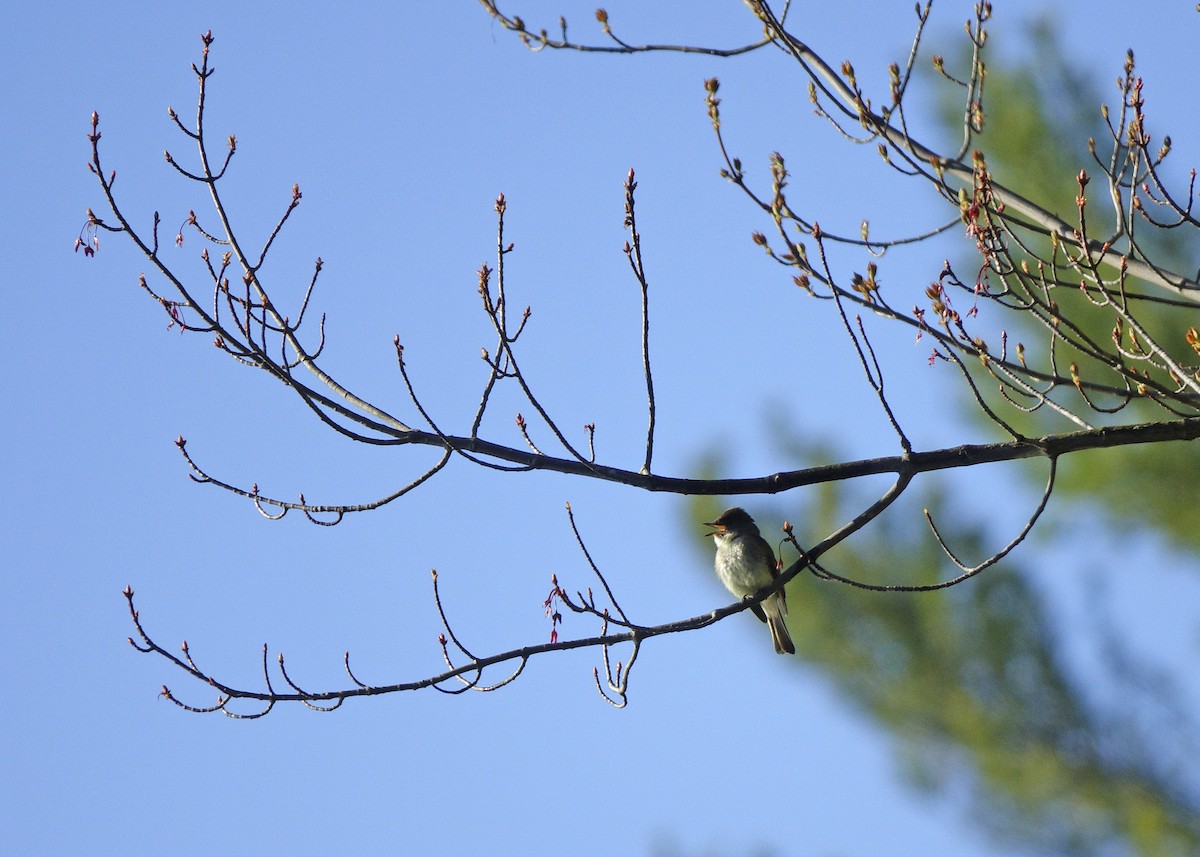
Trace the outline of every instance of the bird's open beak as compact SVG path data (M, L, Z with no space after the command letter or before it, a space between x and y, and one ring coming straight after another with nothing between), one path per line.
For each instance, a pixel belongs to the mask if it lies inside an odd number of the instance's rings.
M708 538L722 533L726 530L726 526L713 522L706 522L701 525L712 529L712 532L708 532L703 535L703 538Z

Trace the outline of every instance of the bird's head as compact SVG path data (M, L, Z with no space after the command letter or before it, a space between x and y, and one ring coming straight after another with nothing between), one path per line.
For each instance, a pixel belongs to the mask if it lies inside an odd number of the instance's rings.
M734 537L748 533L757 535L759 531L752 517L741 507L735 507L724 511L714 522L705 522L704 526L712 528L710 532L706 533L705 537L713 537L720 540L726 537Z

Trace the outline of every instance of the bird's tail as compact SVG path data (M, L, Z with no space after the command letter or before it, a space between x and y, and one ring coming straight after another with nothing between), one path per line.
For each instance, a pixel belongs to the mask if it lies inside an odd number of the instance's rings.
M795 647L788 630L783 615L770 615L767 620L776 653L783 654L795 654Z
M770 597L763 602L764 616L769 627L776 654L795 654L795 647L786 624L787 608L785 592L781 590Z

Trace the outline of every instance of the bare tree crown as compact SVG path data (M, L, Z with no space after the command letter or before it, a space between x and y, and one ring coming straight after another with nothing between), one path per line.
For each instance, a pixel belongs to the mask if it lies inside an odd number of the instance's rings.
M396 371L410 397L410 415L401 418L322 368L326 318L315 307L323 260L318 258L299 302L283 302L262 268L303 197L298 184L282 199L279 220L260 247L247 244L220 189L239 147L235 136L214 135L206 125L214 35L203 34L195 118L169 117L196 154L185 161L165 153L174 174L208 193L208 214L188 211L171 242L156 211L146 229L120 205L113 171L102 165L99 116L92 114L90 166L109 209L103 218L90 210L75 247L92 256L103 233L124 234L151 263L139 284L182 333L208 336L219 351L284 383L332 432L379 448L418 444L439 450L437 460L385 495L347 506L283 499L220 478L176 441L193 479L247 499L266 517L277 519L295 510L322 527L391 504L436 476L454 456L500 472L540 470L680 495L778 494L805 485L891 473L891 487L813 544L802 544L789 523L782 530L797 555L772 585L750 600L664 624L643 625L627 614L591 554L568 506L568 520L597 585L570 593L554 579L545 605L553 630L549 642L489 655L471 652L456 635L432 574L434 601L442 619L443 671L416 680L373 685L358 678L345 654L346 687L317 691L301 688L277 657L277 673L262 648L263 687L251 690L227 685L195 661L185 642L179 654L163 648L149 633L126 588L138 650L156 654L219 692L216 704L199 708L162 693L184 709L258 718L283 701L329 711L350 698L432 687L450 693L493 690L514 680L535 654L598 646L597 689L614 706L626 704L630 672L644 642L664 634L697 630L755 605L804 572L835 582L883 591L925 591L953 586L993 566L1026 538L1051 500L1059 457L1086 450L1200 437L1200 335L1193 323L1200 290L1196 276L1173 270L1154 254L1153 233L1196 229L1194 173L1186 188L1172 188L1161 175L1171 138L1153 138L1132 53L1120 73L1120 105L1104 109L1107 138L1089 142L1095 165L1078 173L1075 210L1066 218L1007 188L993 177L978 138L986 120L984 58L991 4L980 3L967 27L968 64L956 73L940 55L926 56L923 39L931 5L917 6L912 47L904 61L890 64L887 92L865 92L851 63L831 64L793 32L785 5L747 0L762 37L741 46L639 45L619 35L603 9L595 14L604 40L593 45L570 40L563 19L552 33L482 0L487 13L531 49L612 53L677 52L724 58L770 50L784 73L806 78L813 112L836 133L876 148L883 165L939 197L947 213L941 226L920 234L886 239L873 236L865 220L859 234L830 233L788 203L789 171L783 154L771 155L767 183L753 183L725 137L718 78L706 79L696 101L710 119L726 181L761 213L763 225L751 242L788 273L802 295L826 304L856 353L863 377L895 436L896 449L880 457L734 479L702 479L655 472L656 402L650 329L651 294L637 215L635 173L625 176L625 256L640 299L646 435L640 461L626 463L598 461L593 423L579 431L563 425L522 369L520 343L533 313L513 301L504 262L515 247L505 230L506 198L495 198L495 257L476 271L479 305L492 330L492 342L481 350L474 416L467 425L449 426L425 404L399 337L394 340ZM978 563L963 562L927 513L928 525L956 572L938 584L876 584L853 580L822 564L823 555L877 518L923 473L1031 458L1047 462L1044 492L1010 543ZM964 396L999 430L1004 441L917 450L889 401L885 369L863 325L863 312L905 327L929 344L929 360L956 368ZM961 100L962 138L957 150L943 153L922 142L906 111L918 61L929 63ZM886 282L882 258L890 248L921 243L948 231L965 234L978 260L968 273L939 260L929 282L912 287ZM525 402L508 436L486 436L483 427L496 390L515 387ZM163 244L182 244L185 234L199 236L206 278L194 283L178 273ZM598 631L588 638L559 639L558 628L563 608L595 619ZM835 244L861 248L875 258L861 271L839 271L828 253ZM1008 323L996 328L980 319L981 306ZM631 647L622 663L611 660L618 643ZM259 705L248 712L229 708L236 699ZM500 679L485 681L495 667L508 670ZM1031 437L1028 425L1052 427Z

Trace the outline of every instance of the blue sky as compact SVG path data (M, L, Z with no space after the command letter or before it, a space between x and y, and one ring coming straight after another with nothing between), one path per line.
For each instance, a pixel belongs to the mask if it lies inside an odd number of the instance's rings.
M103 201L86 168L88 115L100 111L104 160L137 223L161 210L167 235L205 199L163 163L164 148L186 164L192 154L165 114L192 115L200 32L214 30L209 126L240 144L224 191L246 235L265 235L299 182L305 198L265 269L281 294L299 295L317 255L326 262L316 301L329 314L327 368L414 422L395 368L391 340L398 333L425 403L447 426L466 426L483 380L477 350L492 343L475 291L475 268L495 255L493 198L507 194L510 295L535 311L520 356L564 427L596 422L599 458L636 469L644 430L636 285L624 268L621 183L632 165L651 290L659 427L655 472L685 475L705 451L725 447L731 475L776 470L765 414L777 407L808 437L836 439L851 455L892 454L895 446L834 325L749 243L755 213L716 173L719 157L704 113L702 80L719 75L726 128L752 174L762 178L773 148L790 157L794 194L829 227L853 231L869 215L877 236L937 222L925 191L899 183L809 115L804 85L768 54L738 60L529 54L472 2L387 9L212 2L199 9L135 2L102 9L31 4L8 16L10 73L0 82L8 115L1 180L10 299L0 322L12 390L2 452L10 486L5 541L12 559L0 625L9 698L3 709L5 849L17 854L118 853L608 854L612 852L751 855L1016 854L987 843L952 800L918 797L903 785L890 742L805 666L772 655L765 629L745 617L647 646L637 664L629 709L614 712L591 689L592 652L542 658L504 692L448 697L430 692L351 702L333 715L284 706L256 723L187 715L155 696L163 682L189 703L211 704L211 692L130 649L122 587L132 583L148 630L172 645L186 637L198 662L234 683L255 684L262 642L284 652L300 684L338 687L346 648L368 682L404 681L439 665L428 571L435 567L457 628L484 652L545 640L550 630L540 610L553 572L569 588L591 585L562 508L570 500L592 551L634 617L647 623L694 615L728 602L683 500L543 474L503 476L456 463L413 496L329 530L293 517L270 524L245 503L188 479L174 437L217 477L319 502L365 502L414 477L432 451L359 449L323 430L281 386L220 356L203 337L181 337L135 285L146 262L111 235L93 260L70 252L85 209ZM1108 35L1091 3L1083 23L1064 10L1079 57L1113 78L1132 44L1163 108L1183 79L1191 17L1170 29L1142 14ZM713 4L700 21L692 4L610 4L612 24L632 39L739 43L756 32L741 3ZM875 24L807 9L805 38L835 61L848 55L873 86L907 50L909 6ZM878 332L895 357L904 420L920 446L955 438L954 379L931 374L909 336ZM1131 626L1173 604L1182 618L1157 629L1181 662L1195 657L1194 586L1177 574L1129 605ZM590 5L527 1L512 10L547 25L566 13L576 37L596 33ZM889 261L887 279L924 285L948 246ZM1086 585L1091 555L1077 551L1051 589L1065 604ZM930 34L948 49L969 11L942 4ZM1170 128L1183 159L1197 151L1195 121L1177 103ZM488 431L515 444L513 396L500 397ZM171 258L195 275L200 244L191 237ZM1003 24L1022 19L1031 3L996 10ZM595 629L569 616L563 633L587 635ZM1136 545L1133 555L1162 559L1161 547Z

